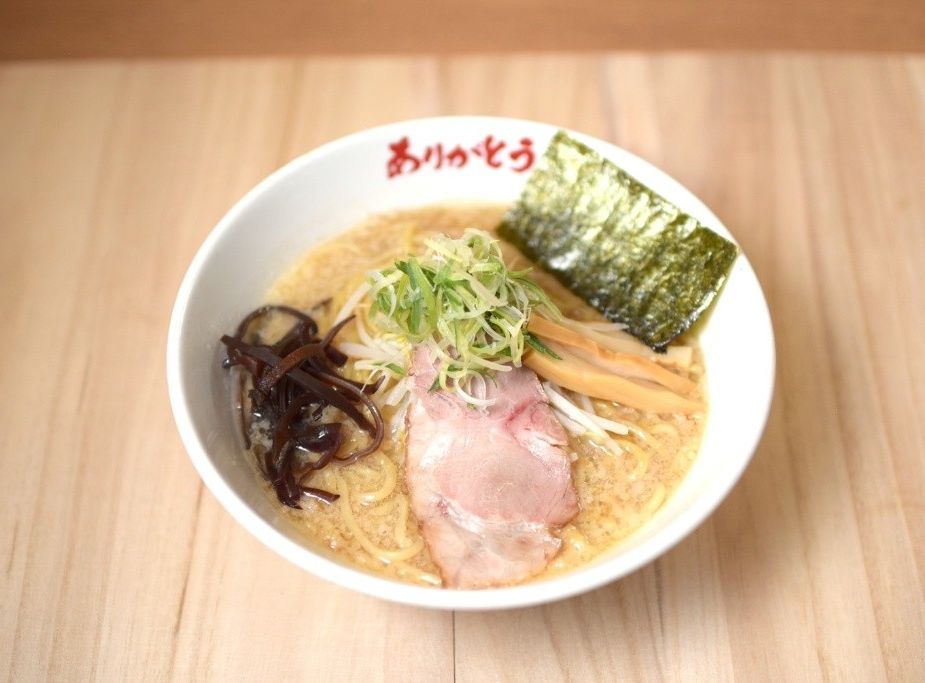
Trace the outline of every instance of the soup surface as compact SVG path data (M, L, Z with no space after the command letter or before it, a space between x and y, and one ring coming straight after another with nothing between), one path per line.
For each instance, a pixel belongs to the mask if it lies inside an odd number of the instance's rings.
M572 521L554 532L562 541L561 550L534 580L568 571L595 559L648 521L682 480L698 450L705 418L702 413L691 415L656 415L593 399L595 412L630 426L630 434L611 438L619 453L587 437L569 434L572 474L581 509ZM340 498L330 505L314 500L304 500L302 510L284 509L304 535L354 565L407 582L440 586L441 580L410 509L403 468L405 424L400 408L383 408L389 427L381 449L352 465L324 467L311 478L310 485L340 494ZM363 281L366 271L390 265L395 259L423 251L423 240L433 232L456 236L473 226L493 233L507 207L496 205L443 205L373 216L352 229L311 250L272 286L267 301L311 311L323 331L329 327L344 303ZM534 277L565 315L582 321L603 320L598 313L559 284L553 277L536 269ZM502 242L506 263L515 269L531 265L516 249ZM269 319L260 331L264 338L273 339L290 321ZM696 350L687 375L702 388L702 363ZM258 423L253 433L255 451L267 448L267 441ZM352 322L337 336L340 341L357 339ZM364 376L348 364L344 373L360 380ZM360 442L366 437L354 433L350 438Z

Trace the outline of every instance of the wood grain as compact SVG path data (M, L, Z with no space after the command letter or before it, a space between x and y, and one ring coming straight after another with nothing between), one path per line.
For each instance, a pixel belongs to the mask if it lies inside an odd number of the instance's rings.
M324 679L353 680L922 680L925 676L925 458L925 363L920 336L925 327L925 58L909 57L680 54L342 58L24 64L0 66L0 305L8 331L0 363L0 543L4 551L0 598L0 669L17 681L51 679L153 680ZM741 483L708 522L666 556L622 581L560 604L512 612L456 615L405 608L352 594L307 575L271 553L235 524L201 485L174 433L162 375L168 313L183 271L206 232L236 198L283 161L326 140L366 126L409 116L476 112L543 119L605 137L653 161L686 184L724 218L750 256L768 297L778 339L778 388L767 433Z
M185 56L311 54L437 54L543 50L762 49L925 51L925 4L919 0L632 0L443 0L431 3L425 0L341 0L337 2L278 0L152 0L128 3L117 0L86 0L64 3L54 0L4 0L0 5L0 59L42 59L72 57L181 57Z

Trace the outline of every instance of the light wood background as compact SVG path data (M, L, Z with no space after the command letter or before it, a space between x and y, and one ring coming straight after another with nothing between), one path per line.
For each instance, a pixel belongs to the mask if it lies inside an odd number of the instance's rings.
M726 49L771 49L925 51L925 2L921 0L331 0L75 0L0 0L0 59L41 59L67 57L166 57L220 55L341 54L434 54L539 50Z
M925 58L901 56L559 54L543 56L436 58L351 58L12 64L0 67L0 306L4 322L0 375L0 666L12 680L456 680L925 681L925 432L922 415L925 398ZM286 563L237 526L200 483L179 442L167 404L163 349L169 312L181 275L210 227L241 194L282 162L331 138L374 124L413 116L472 112L529 117L566 125L612 140L657 164L686 184L722 217L750 256L768 296L777 334L778 386L767 433L741 483L708 522L660 560L617 583L563 603L504 613L442 613L392 605L329 585Z

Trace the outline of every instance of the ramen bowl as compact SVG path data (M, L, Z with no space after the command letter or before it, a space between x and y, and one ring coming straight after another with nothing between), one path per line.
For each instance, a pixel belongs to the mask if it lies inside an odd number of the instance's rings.
M740 255L699 337L704 359L709 410L700 451L684 480L644 526L596 559L566 574L509 587L463 590L419 586L393 580L344 563L336 555L308 539L266 489L248 453L242 447L230 407L228 379L219 364L225 353L218 339L264 301L272 282L312 246L349 228L371 214L438 203L513 203L557 127L536 122L490 117L447 117L406 121L368 130L336 140L290 162L257 185L219 221L195 256L180 286L167 335L167 373L171 404L181 438L196 469L211 492L240 524L281 556L327 581L383 599L430 608L485 610L535 605L573 596L621 578L666 552L705 520L735 485L753 454L765 425L773 388L774 350L771 323L761 288L745 254ZM574 136L720 234L733 238L717 217L682 185L640 158L609 143L571 131Z

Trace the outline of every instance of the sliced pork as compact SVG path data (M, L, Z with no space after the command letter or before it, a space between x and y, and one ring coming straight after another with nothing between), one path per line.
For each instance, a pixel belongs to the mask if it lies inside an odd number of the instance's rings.
M433 558L442 573L446 587L471 588L516 583L542 570L559 548L560 542L549 530L569 522L579 509L572 481L564 431L552 413L535 373L524 367L497 373L495 382L487 381L489 396L498 398L492 406L480 409L469 408L460 398L442 391L429 391L437 374L430 354L423 346L415 351L412 367L414 378L409 408L406 472L413 510Z

